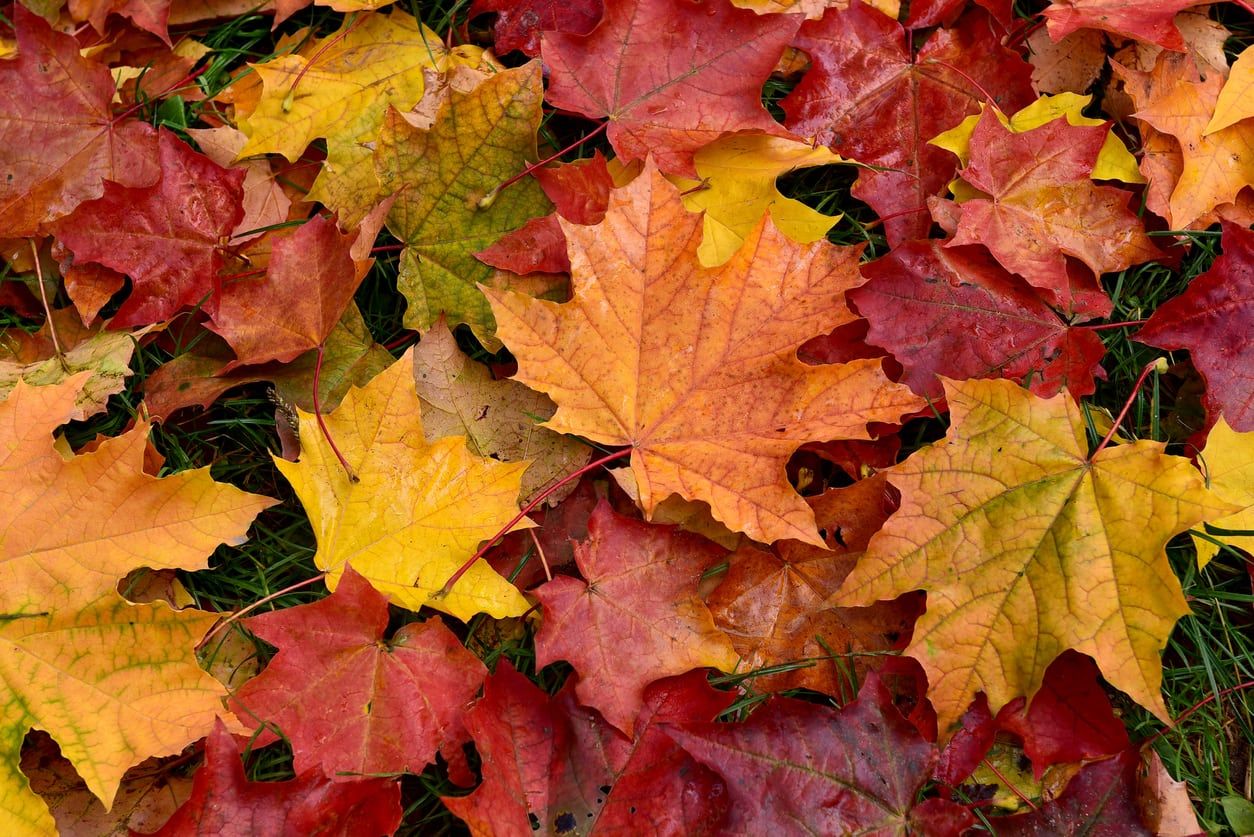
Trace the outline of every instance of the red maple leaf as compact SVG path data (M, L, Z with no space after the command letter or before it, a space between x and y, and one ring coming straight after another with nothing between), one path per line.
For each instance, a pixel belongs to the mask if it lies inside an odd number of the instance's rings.
M545 32L541 50L550 74L546 98L552 106L594 118L609 118L608 139L622 161L629 162L651 156L664 172L697 178L692 156L701 147L732 131L758 130L786 136L761 103L761 89L799 23L798 15L762 15L731 6L728 0L607 0L603 22L586 36Z
M111 181L105 184L103 197L80 204L73 213L50 225L55 236L71 250L77 260L99 264L130 276L134 288L111 322L116 327L127 327L165 320L182 307L201 305L212 314L216 306L217 275L224 261L221 247L243 216L243 169L224 169L177 138L171 131L161 130L159 138L160 178L148 187L127 187Z
M1092 394L1105 348L1095 331L1070 325L1031 288L1002 268L980 247L945 247L940 240L909 241L861 269L869 282L849 293L849 300L871 322L866 341L889 349L906 370L902 380L916 392L934 399L943 395L938 375L959 379L1001 377L1022 381L1040 396L1051 396L1064 386L1077 396Z
M1241 432L1254 430L1254 323L1254 233L1235 224L1224 223L1221 241L1223 252L1208 271L1194 279L1184 293L1159 307L1134 338L1140 342L1166 349L1189 349L1194 364L1206 380L1206 402L1211 421L1221 412L1231 427Z
M853 194L868 202L884 220L890 246L911 238L926 238L931 225L926 208L928 197L940 194L957 169L953 156L927 141L958 124L991 94L997 107L1011 114L1034 99L1030 81L1031 66L1000 44L1001 28L980 10L966 13L955 28L937 30L916 52L911 46L911 33L891 18L857 0L853 0L847 10L829 10L822 19L803 24L795 44L810 55L812 67L782 103L788 128L799 135L812 136L846 157L890 170L861 172Z
M151 126L134 119L115 119L111 107L114 85L108 67L81 56L75 38L55 32L45 21L18 3L12 6L19 54L16 59L0 61L0 227L6 236L34 236L42 223L67 215L79 204L103 195L105 180L133 187L149 185L158 177L156 138Z
M336 783L319 772L306 773L292 780L277 782L251 782L246 779L235 741L220 720L212 734L206 738L204 765L194 774L192 795L153 837L255 837L259 835L318 835L322 837L360 837L364 835L392 834L399 826L402 815L399 784L389 779L371 778Z
M232 701L232 709L246 724L275 723L292 743L296 769L299 774L318 768L333 779L343 773L421 773L440 750L451 763L462 761L461 745L468 737L462 723L464 710L478 691L488 672L438 617L406 625L387 640L388 600L350 568L333 595L314 603L264 614L248 619L248 629L280 651L261 674L241 686Z

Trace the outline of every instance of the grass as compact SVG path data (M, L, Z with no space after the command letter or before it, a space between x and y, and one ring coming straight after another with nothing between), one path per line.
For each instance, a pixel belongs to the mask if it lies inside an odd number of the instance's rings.
M1111 690L1134 741L1150 739L1172 775L1187 782L1199 814L1208 826L1223 827L1222 798L1234 795L1250 797L1254 691L1235 688L1254 679L1254 603L1244 557L1227 549L1203 571L1198 569L1187 536L1173 542L1168 552L1194 612L1175 631L1164 661L1164 691L1173 717L1192 711L1180 726L1164 733L1161 721ZM180 575L197 605L212 610L237 610L315 575L313 533L303 511L271 461L279 448L274 405L265 385L246 385L230 392L206 411L184 411L154 429L153 443L165 459L164 474L209 465L216 478L283 501L258 519L245 545L218 549L208 571ZM279 39L304 30L325 35L338 27L344 17L311 7L271 31L269 17L245 14L198 36L213 51L199 83L212 96L250 63L273 58ZM1198 426L1197 378L1183 353L1171 353L1171 371L1151 377L1135 395L1123 430L1136 436L1170 443L1173 453L1190 454L1189 437ZM866 244L865 259L883 255L887 246L873 212L849 193L858 169L844 166L808 169L782 179L780 190L826 213L845 216L829 237L837 244ZM1218 238L1214 230L1195 233L1178 269L1150 264L1104 278L1115 307L1108 321L1140 321L1180 291L1212 262ZM491 666L503 658L553 693L566 678L569 668L559 664L537 672L529 625L512 625L507 630L481 616L466 626L466 640ZM355 298L377 342L404 348L410 335L402 325L395 250L384 250ZM403 780L404 835L462 833L464 827L439 803L439 796L460 793L439 765ZM1090 403L1117 415L1146 363L1164 353L1132 341L1133 327L1102 330L1107 374ZM69 427L70 442L78 446L100 433L118 434L139 414L144 379L172 355L155 343L139 349L127 390L111 400L109 413ZM464 22L468 0L410 1L401 5L441 34ZM206 105L177 98L148 104L144 116L179 132L196 123ZM282 744L256 750L247 761L250 778L270 780L291 777L291 750ZM546 118L541 140L552 148L562 147L590 129L583 119ZM944 433L941 420L920 420L903 434L906 454ZM319 583L275 597L263 607L281 608L310 602L327 593ZM743 713L763 698L752 689L752 678L780 668L723 678L747 689L730 712ZM791 85L772 81L763 96L773 109ZM1227 23L1244 27L1229 46L1234 50L1248 42L1253 28L1245 17ZM480 358L487 355L467 334L458 334L466 349ZM605 148L603 137L567 157L587 156L594 147ZM255 653L264 660L272 650L258 642ZM30 327L30 323L9 319L2 324ZM384 232L378 245L395 244ZM414 617L396 612L396 621Z

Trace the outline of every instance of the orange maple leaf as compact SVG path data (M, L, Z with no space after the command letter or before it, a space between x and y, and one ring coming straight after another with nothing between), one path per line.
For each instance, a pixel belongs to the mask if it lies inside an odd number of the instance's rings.
M559 406L547 427L610 446L630 445L641 505L648 515L671 494L708 503L715 518L761 542L790 538L821 546L813 512L787 482L785 464L794 451L805 442L868 437L868 422L893 422L924 405L921 399L884 377L880 359L817 367L804 365L795 354L802 342L854 319L844 302L845 291L862 283L856 267L860 247L838 248L824 241L802 246L788 240L766 218L726 264L707 270L696 256L703 234L702 216L686 212L679 193L650 162L640 177L613 194L604 221L591 227L562 222L572 265L573 300L562 305L485 288L499 326L498 334L519 359L518 380L549 395Z

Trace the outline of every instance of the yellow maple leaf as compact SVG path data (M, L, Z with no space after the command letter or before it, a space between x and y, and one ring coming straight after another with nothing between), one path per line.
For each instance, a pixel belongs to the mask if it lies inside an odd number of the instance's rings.
M163 603L134 605L115 592L119 580L137 567L201 569L219 543L239 543L256 514L275 502L213 481L206 468L157 479L142 471L148 426L142 425L86 454L65 457L55 448L51 432L76 413L79 394L90 376L84 372L54 386L32 387L20 381L0 407L0 495L4 496L0 559L0 679L7 697L0 708L0 815L7 833L56 833L45 805L32 794L17 767L24 734L34 726L50 733L92 792L109 807L127 768L149 756L173 754L206 732L222 709L223 687L197 665L194 647L216 616L193 611L173 611Z
M704 235L698 255L702 265L709 267L725 263L737 250L768 210L776 228L798 243L807 244L824 237L840 217L825 215L796 200L785 198L776 187L776 178L796 169L842 162L842 158L827 149L785 138L759 134L736 134L715 141L697 152L695 162L699 180L671 178L684 194L684 204L691 211L704 211Z
M1163 550L1169 538L1202 520L1236 509L1212 495L1187 459L1165 455L1161 443L1141 441L1106 449L1088 458L1084 423L1075 402L1068 393L1042 400L1010 381L946 381L944 385L953 423L945 439L919 451L889 471L889 481L901 491L901 506L876 536L832 603L858 607L920 589L927 592L927 608L905 653L919 659L928 675L930 697L944 731L959 718L977 692L984 691L994 712L1020 694L1030 696L1039 688L1048 664L1069 647L1094 657L1107 680L1166 721L1169 716L1160 694L1161 652L1176 621L1190 611Z
M239 122L249 140L240 153L241 158L268 152L279 153L294 163L312 141L323 138L327 139L327 159L308 196L338 211L342 224L354 227L379 200L379 188L371 160L371 147L389 106L406 112L421 100L425 87L424 70L444 71L451 57L438 36L406 13L395 11L389 14L366 13L355 20L347 19L339 31L314 44L307 55L290 54L253 66L262 83L262 93L254 111Z
M1212 491L1216 496L1237 506L1240 510L1231 515L1207 521L1216 527L1228 530L1254 530L1254 432L1239 433L1231 428L1221 415L1207 437L1206 445L1199 458ZM1205 566L1220 550L1213 542L1195 536L1199 566ZM1254 535L1215 535L1218 539L1235 548L1254 553Z
M468 68L453 72L446 98L435 108L429 128L416 128L398 113L391 112L380 135L374 162L386 191L397 195L388 219L388 229L407 246L400 256L398 287L408 302L403 321L408 328L426 331L443 311L450 324L468 323L483 342L494 345L494 323L489 306L476 285L490 280L493 269L473 256L532 217L544 214L551 206L535 179L528 177L496 193L496 189L537 158L536 133L540 123L543 88L538 60L486 77L472 85L457 84L457 75L474 75Z
M1247 47L1231 66L1230 73L1219 94L1213 114L1204 131L1204 135L1209 135L1234 125L1238 122L1247 119L1254 118L1254 47Z
M1071 126L1092 126L1105 124L1105 120L1083 116L1082 110L1091 103L1092 96L1066 92L1053 95L1045 95L1008 117L999 110L993 110L1004 126L1017 133L1023 133L1064 117ZM1090 176L1096 180L1117 180L1129 183L1146 183L1135 158L1111 129L1107 134ZM950 151L956 155L964 167L969 164L969 152L971 137L980 118L978 114L967 117L955 127L936 136L928 143ZM959 178L950 184L951 190L959 201L979 196L979 192ZM985 107L981 103L981 115Z
M472 455L463 436L447 436L429 444L425 441L411 351L364 387L351 389L336 410L323 417L331 436L358 478L354 483L338 460L313 415L298 409L301 445L300 460L294 463L275 457L277 467L293 487L313 525L317 540L316 565L328 571L327 586L334 591L348 563L395 604L413 610L429 605L465 620L482 611L498 618L521 615L530 606L520 592L480 559L445 597L433 597L484 540L498 533L516 514L521 477L530 462L500 463Z
M611 196L604 221L586 227L562 221L572 267L573 301L561 304L485 289L498 322L500 336L519 360L518 380L551 396L559 409L546 426L611 446L629 445L641 505L649 516L672 494L707 502L715 519L762 542L789 537L822 546L812 510L787 482L785 463L800 445L815 440L867 437L867 422L894 422L925 403L906 388L885 378L879 360L807 367L795 352L804 341L854 319L844 302L845 291L861 283L857 263L860 247L838 248L825 241L802 246L786 238L764 217L727 265L705 269L696 257L704 226L700 215L687 212L678 191L650 161L641 175Z

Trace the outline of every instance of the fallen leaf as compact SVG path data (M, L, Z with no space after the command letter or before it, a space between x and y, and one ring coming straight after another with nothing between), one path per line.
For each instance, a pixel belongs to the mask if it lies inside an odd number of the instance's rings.
M1223 85L1216 102L1213 116L1204 129L1204 135L1209 135L1230 127L1243 120L1254 117L1254 107L1251 103L1254 98L1254 49L1247 47L1237 58L1231 67L1229 76Z
M1042 13L1046 19L1049 34L1056 42L1071 33L1084 28L1100 30L1155 44L1169 50L1183 51L1185 46L1182 36L1173 23L1176 14L1184 9L1207 3L1209 0L1055 0Z
M1045 30L1037 30L1026 39L1030 52L1028 59L1033 66L1032 79L1033 86L1041 93L1084 92L1097 80L1106 64L1106 38L1097 30L1081 29L1055 41Z
M245 172L222 167L192 149L169 130L162 130L158 138L161 173L157 183L146 187L127 187L111 182L105 184L103 197L79 204L73 213L49 225L53 233L79 260L99 264L130 276L134 287L110 323L114 328L147 324L166 319L183 307L202 306L212 314L216 306L217 273L224 263L222 247L242 217L242 188Z
M1221 415L1210 430L1205 447L1198 457L1210 489L1219 498L1240 508L1236 513L1209 521L1210 525L1225 530L1254 530L1254 432L1238 433L1230 427L1225 417ZM1219 547L1212 541L1195 535L1193 539L1197 552L1199 567L1204 567L1219 553ZM1229 535L1217 534L1212 536L1232 547L1254 554L1254 535Z
M6 650L5 687L11 697L4 716L6 735L1 811L10 827L44 834L52 830L51 817L18 771L19 752L27 730L35 726L51 734L93 794L110 808L126 769L147 757L174 754L201 734L221 706L222 687L198 667L193 648L216 617L193 611L175 612L164 604L132 605L116 594L117 581L139 567L197 569L207 567L209 554L222 542L240 543L254 516L274 502L213 481L205 468L157 480L143 471L148 426L142 424L90 453L65 458L54 446L51 432L75 414L79 392L89 375L83 373L55 386L32 387L20 381L0 406L4 455L5 535L0 571L0 606L7 615L0 638ZM97 719L84 728L83 718Z
M1069 647L1095 658L1107 680L1161 718L1169 717L1160 693L1162 650L1177 619L1190 612L1163 550L1170 537L1205 519L1231 512L1234 507L1210 495L1188 460L1163 454L1163 444L1143 441L1106 448L1090 459L1080 410L1066 392L1045 401L1006 381L945 381L952 425L945 439L919 451L889 471L889 481L902 492L901 506L877 535L833 602L845 606L865 605L915 589L928 590L928 605L906 653L923 663L942 732L950 728L976 693L984 691L994 712L1021 694L1031 699L1052 660Z
M244 244L263 234L260 230L287 222L292 201L278 180L269 159L248 159L235 163L247 142L247 137L237 129L224 126L211 129L188 129L188 134L204 154L216 163L225 167L235 166L246 171L242 187L244 212L231 240L232 245Z
M414 350L414 368L418 396L422 403L422 420L428 443L447 436L465 436L469 450L480 457L510 462L529 462L521 483L523 502L589 461L589 447L570 437L556 434L539 424L553 414L554 406L547 396L530 390L513 380L493 380L488 368L463 355L447 326L438 321ZM558 502L566 495L560 492L552 496L550 503Z
M405 326L425 332L443 312L451 324L467 322L481 339L490 343L494 332L492 313L476 283L486 282L492 271L473 256L504 234L548 209L548 201L530 177L495 194L494 190L536 158L536 132L540 124L543 93L539 62L489 76L467 93L452 87L429 129L416 129L394 110L385 120L376 151L376 165L380 182L397 197L388 218L388 229L407 246L400 256L399 289L409 303L404 315ZM464 164L474 158L475 166Z
M984 244L1001 264L1060 301L1067 299L1069 284L1067 257L1078 259L1098 276L1163 256L1146 234L1141 220L1129 209L1132 194L1109 186L1096 186L1089 177L1108 134L1103 127L1072 126L1060 119L1020 134L1007 129L990 113L985 112L972 135L970 163L959 172L964 180L989 196L960 203L961 214L955 236L946 246Z
M436 595L483 539L494 537L515 514L524 463L499 463L472 455L464 437L445 437L430 445L425 441L414 377L412 351L361 388L350 389L338 408L323 417L328 433L358 479L352 480L334 453L315 416L298 410L301 457L295 464L275 457L275 464L294 489L311 520L317 540L316 565L327 571L327 586L335 591L348 563L395 604L415 611L425 604L465 620L482 611L497 618L520 615L530 607L520 592L481 561L475 563L447 596Z
M272 382L283 401L309 411L313 409L313 375L317 352L309 352L286 364L271 363L256 367L238 367L229 372L222 371L234 361L234 354L218 336L208 332L200 332L192 349L158 367L144 381L145 404L154 420L164 420L177 410L194 406L207 407L230 389L249 383ZM351 386L363 386L394 362L392 355L373 341L355 303L328 336L319 381L319 401L323 410L334 409Z
M850 292L847 298L870 321L867 342L887 348L906 370L901 380L918 393L934 400L943 396L939 375L959 379L1001 377L1019 381L1044 397L1066 388L1076 397L1093 393L1105 349L1096 331L1071 325L1024 282L1009 274L981 248L944 246L939 240L905 242L861 269L868 283Z
M1072 835L1115 834L1131 837L1149 837L1152 833L1141 820L1133 798L1138 760L1136 750L1127 750L1117 756L1082 766L1057 799L1047 800L1032 812L991 820L998 835L1044 837L1068 837Z
M1222 233L1223 252L1208 271L1192 280L1184 293L1160 306L1134 339L1140 342L1166 349L1188 349L1194 364L1206 380L1206 406L1212 416L1222 414L1233 429L1242 432L1254 430L1254 348L1245 324L1254 313L1254 233L1233 224L1225 224Z
M353 20L346 20L338 31L317 42L308 55L287 54L253 67L264 88L255 110L239 123L248 140L240 156L274 152L295 163L315 139L327 139L327 159L307 198L321 201L338 213L342 223L355 226L383 197L374 171L371 152L389 106L405 112L419 103L425 89L424 70L444 67L447 53L438 35L402 11L385 14L366 13Z
M1207 129L1216 107L1223 83L1222 75L1209 72L1199 79L1190 66L1184 79L1171 72L1153 74L1164 82L1149 89L1144 96L1134 98L1138 107L1133 116L1177 140L1182 154L1182 167L1170 196L1168 220L1174 229L1182 229L1218 206L1235 201L1242 189L1254 184L1254 123L1238 123L1208 134Z
M45 733L33 730L22 749L21 770L29 778L31 789L45 801L56 823L55 833L64 837L130 837L132 831L154 830L166 821L191 793L191 779L180 774L173 759L147 759L129 770L123 778L112 808L106 809L77 774L69 761L62 757L56 743Z
M585 36L600 23L603 11L603 0L474 0L467 15L472 19L484 13L497 13L494 28L494 49L501 55L517 50L530 57L539 56L541 32L559 32Z
M837 248L824 241L802 246L789 241L765 218L734 258L717 270L700 267L697 256L703 219L684 210L678 191L650 163L640 177L614 193L604 222L593 227L563 223L571 257L574 300L561 305L487 290L504 341L519 360L518 380L553 397L559 410L545 426L611 446L632 445L632 466L646 515L671 494L708 502L716 520L765 542L787 537L819 545L812 511L785 481L784 465L794 450L807 441L868 437L867 422L893 422L923 404L903 387L887 381L876 359L816 368L801 363L794 352L807 339L853 319L843 303L843 292L859 283L856 248Z
M907 818L936 761L936 751L894 707L887 692L876 676L869 676L857 699L840 711L788 698L773 697L742 724L684 724L667 732L698 761L724 776L731 799L730 816L720 833L742 835L801 832L818 834L881 833L907 833Z
M776 188L777 178L797 169L843 162L841 158L826 149L782 137L745 133L722 138L697 151L694 160L699 180L673 179L683 194L685 206L691 211L704 211L704 233L698 256L702 266L711 267L723 264L734 255L767 211L778 230L797 243L808 244L823 238L839 218L823 214L798 201L786 198Z
M257 835L318 835L322 837L356 837L369 834L391 835L401 823L400 785L391 779L371 778L337 783L313 771L286 782L251 782L246 779L236 744L220 719L205 742L205 762L194 775L192 795L152 837L253 837Z
M761 104L761 89L800 22L791 14L759 17L752 12L735 8L726 0L697 0L678 4L665 0L605 0L604 19L587 36L546 31L542 38L542 58L550 73L546 99L553 107L609 120L608 140L624 163L650 157L666 173L689 177L697 176L692 156L705 145L729 133L754 130L781 136L787 135Z
M275 241L263 276L244 276L223 285L210 328L228 341L237 358L227 371L237 365L252 365L272 361L287 362L323 344L344 314L362 280L373 264L372 259L355 259L352 252L357 232L341 233L334 219L318 216L300 225L292 234Z
M834 608L825 604L857 562L871 535L878 530L896 505L882 474L807 499L826 538L826 549L782 540L768 550L747 543L729 557L729 568L707 601L716 626L728 635L743 661L742 671L808 661L809 666L751 678L753 689L767 693L802 687L837 697L842 704L855 698L856 685L876 663L875 654L904 647L915 618L922 612L921 596L911 595L892 603L880 603L867 608Z
M537 665L542 667L560 659L570 662L580 677L574 689L581 703L595 708L615 727L630 736L648 683L703 667L732 671L740 660L727 636L715 626L708 609L696 594L702 572L725 555L725 550L704 539L670 527L622 518L601 501L588 521L588 540L575 545L575 559L583 580L561 575L533 591L545 610L536 641Z
M1157 751L1143 752L1138 772L1137 800L1140 817L1150 831L1159 837L1191 837L1204 833L1195 814L1186 783L1174 780L1164 767Z
M669 724L712 720L735 696L713 690L698 673L661 681L649 687L631 739L620 734L592 711L576 706L568 687L552 699L503 661L485 685L483 698L467 713L467 723L483 762L483 783L469 796L441 800L477 835L526 834L538 828L544 833L715 835L726 810L726 788L717 774L697 762L662 732Z
M19 328L9 328L0 333L0 397L7 395L19 379L37 387L59 384L80 373L87 372L89 376L79 389L73 418L81 420L105 410L109 397L122 391L130 371L129 363L144 329L135 333L84 327L74 311L54 310L39 332L31 334ZM58 342L62 353L56 353Z
M449 762L462 758L461 745L470 738L463 727L463 710L477 694L488 671L437 617L406 625L387 638L388 600L350 568L331 597L305 605L250 617L247 629L279 650L261 674L236 690L231 702L232 711L249 726L276 725L293 746L295 771L301 776L317 770L337 782L364 774L421 773L440 751Z
M909 239L927 237L931 224L926 211L928 197L940 194L956 170L953 159L927 141L974 112L989 90L1001 111L1014 112L1034 99L1029 80L1031 67L1015 53L999 44L1000 28L979 11L965 15L956 27L936 30L916 52L904 27L870 7L854 1L846 11L831 10L819 21L805 22L795 43L809 54L813 65L793 91L782 102L788 128L798 135L812 137L845 157L878 168L861 172L852 194L865 201L883 218L890 246Z
M55 32L46 22L16 3L13 9L18 48L17 59L0 61L0 173L0 226L8 236L34 236L43 224L66 215L83 202L101 197L105 180L132 187L149 186L158 176L156 137L150 126L136 119L115 120L110 108L114 87L107 67L81 57L75 38Z

